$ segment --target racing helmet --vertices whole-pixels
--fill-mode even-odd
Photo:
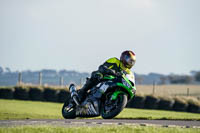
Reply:
[[[135,53],[129,50],[127,50],[123,52],[122,53],[120,57],[120,60],[124,66],[125,67],[129,69],[131,69],[134,65],[136,61],[136,58]]]

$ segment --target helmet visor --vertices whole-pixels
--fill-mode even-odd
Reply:
[[[135,63],[135,59],[130,57],[131,56],[125,56],[126,66],[126,67],[130,69],[131,68],[133,67]]]

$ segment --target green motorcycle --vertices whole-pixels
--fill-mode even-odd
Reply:
[[[62,114],[65,119],[72,119],[78,117],[93,117],[100,116],[100,115],[105,119],[109,119],[113,118],[119,114],[124,108],[129,100],[133,98],[135,96],[136,88],[134,85],[134,79],[133,75],[126,74],[122,74],[124,75],[117,77],[109,75],[105,76],[103,80],[97,85],[91,89],[90,90],[87,94],[87,96],[85,100],[81,103],[79,103],[77,92],[75,85],[71,85],[70,90],[71,96],[64,104],[62,110]]]

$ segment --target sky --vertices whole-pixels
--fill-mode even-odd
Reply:
[[[91,72],[98,69],[98,66],[102,64],[108,59],[112,57],[119,58],[121,53],[125,50],[131,50],[135,52],[137,60],[135,65],[132,71],[141,74],[146,74],[153,72],[164,74],[189,74],[191,70],[200,70],[200,13],[200,0],[0,0],[0,66],[4,67],[8,67],[13,71],[51,69],[62,70],[60,69],[75,70],[81,72]]]

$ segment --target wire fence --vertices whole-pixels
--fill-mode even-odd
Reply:
[[[19,85],[26,84],[41,85],[39,86],[46,85],[50,85],[63,87],[64,86],[68,86],[69,84],[74,83],[78,85],[79,87],[83,85],[86,79],[86,77],[75,77],[74,79],[74,77],[70,79],[70,76],[63,76],[55,75],[57,76],[53,75],[54,76],[48,75],[43,75],[42,72],[39,72],[38,75],[35,75],[31,77],[30,76],[22,75],[22,73],[18,73],[18,75],[17,79],[18,79],[16,84]]]
[[[19,72],[14,75],[5,77],[3,77],[5,78],[0,80],[0,84],[5,84],[6,86],[15,85],[20,85],[24,84],[33,85],[56,86],[63,87],[67,86],[71,83],[75,83],[78,87],[79,88],[85,83],[86,77],[82,77],[74,75],[68,75],[64,76],[56,75],[48,75],[44,74],[41,72],[39,72],[35,74],[30,76],[31,75],[24,74]],[[178,85],[179,84],[174,85],[170,84],[166,85],[157,85],[156,82],[153,82],[152,85],[137,85],[137,80],[136,82],[137,94],[151,95],[168,96],[189,96],[200,97],[200,85],[186,85],[182,84]]]
[[[136,87],[137,89],[137,93],[146,95],[153,94],[151,95],[167,96],[189,96],[200,97],[200,85],[158,85],[152,84],[154,85],[137,85]]]

